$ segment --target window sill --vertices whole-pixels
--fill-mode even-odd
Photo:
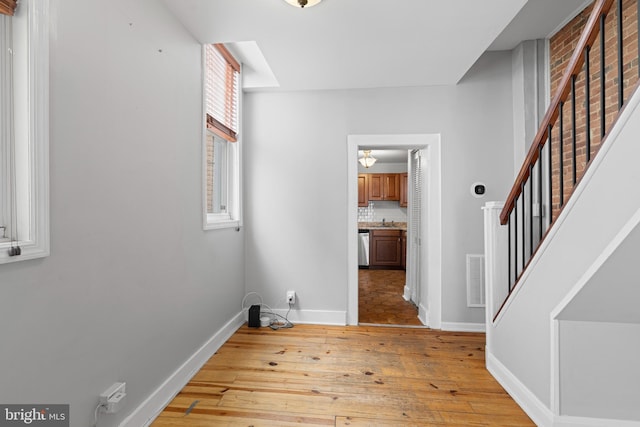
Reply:
[[[0,242],[0,264],[6,264],[21,261],[46,257],[50,255],[49,247],[43,246],[39,246],[31,242],[20,242],[21,255],[15,256],[9,256],[8,252],[11,246],[10,242]]]
[[[203,227],[204,230],[224,229],[229,228],[234,228],[238,229],[241,225],[241,221],[237,219],[232,219],[227,215],[223,215],[207,214],[206,217],[205,223]]]

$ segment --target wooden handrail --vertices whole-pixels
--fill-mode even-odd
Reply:
[[[597,0],[595,4],[568,65],[564,73],[555,95],[542,121],[539,129],[532,143],[528,153],[505,203],[504,207],[500,215],[500,221],[502,225],[507,224],[510,215],[520,194],[524,183],[528,180],[531,166],[535,164],[539,156],[540,148],[544,146],[548,138],[548,127],[554,123],[558,117],[560,104],[567,100],[570,93],[572,76],[577,75],[584,65],[584,50],[592,45],[599,33],[599,21],[601,16],[608,14],[615,0]]]

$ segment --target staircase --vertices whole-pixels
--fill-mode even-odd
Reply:
[[[492,202],[485,205],[485,248],[487,296],[487,368],[538,425],[560,426],[565,425],[640,426],[640,330],[640,284],[636,278],[640,247],[640,94],[636,91],[638,76],[638,1],[597,0],[592,7],[592,12],[511,192],[504,203]],[[615,88],[603,83],[608,72],[617,73]],[[635,73],[632,85],[625,86],[631,69]],[[629,58],[630,36],[635,44],[633,56]],[[635,27],[626,25],[631,14],[635,17]]]

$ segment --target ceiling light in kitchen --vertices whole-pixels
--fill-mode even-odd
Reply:
[[[371,150],[364,150],[364,156],[358,160],[365,168],[368,168],[372,166],[377,160],[377,159],[372,156],[371,155]]]
[[[323,0],[285,0],[285,1],[293,6],[301,8],[310,7],[311,7],[321,2]]]

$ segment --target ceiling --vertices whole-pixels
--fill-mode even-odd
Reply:
[[[314,7],[302,9],[292,7],[283,0],[164,0],[168,8],[201,43],[219,43],[244,42],[235,47],[245,62],[245,91],[269,88],[280,90],[323,90],[456,84],[485,50],[511,49],[524,39],[544,38],[586,1],[584,0],[326,0]]]
[[[370,155],[376,159],[378,163],[406,163],[408,160],[408,150],[392,149],[381,149],[373,150],[372,148]],[[358,158],[363,157],[363,151],[359,149]]]
[[[576,15],[580,11],[594,0],[529,0],[511,22],[489,47],[489,50],[511,50],[524,40],[542,39],[546,38],[554,33]]]

